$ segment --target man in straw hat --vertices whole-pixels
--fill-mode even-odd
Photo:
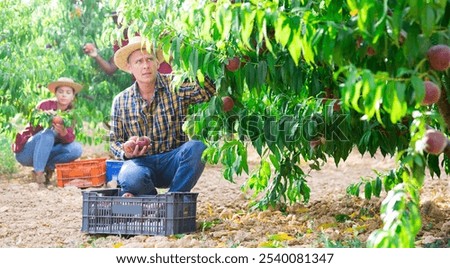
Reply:
[[[111,151],[116,157],[125,161],[118,175],[118,180],[123,196],[129,196],[157,194],[156,188],[168,188],[172,192],[188,192],[193,188],[203,171],[205,165],[200,158],[206,146],[200,141],[189,139],[182,130],[182,125],[189,105],[207,101],[215,94],[215,85],[206,77],[203,89],[198,83],[185,83],[175,92],[171,90],[171,76],[162,75],[158,72],[159,62],[152,49],[149,49],[149,42],[140,37],[132,37],[129,44],[116,51],[114,58],[115,62],[119,69],[134,75],[136,82],[131,86],[120,93],[113,99],[111,118],[110,147]],[[142,148],[139,143],[143,143]]]
[[[71,78],[61,77],[56,81],[49,83],[48,88],[54,94],[56,98],[48,99],[41,101],[36,107],[36,109],[52,116],[51,128],[45,128],[40,125],[34,125],[30,124],[23,132],[17,134],[15,142],[12,146],[17,161],[24,166],[33,166],[32,176],[33,180],[41,186],[48,184],[53,174],[56,164],[70,162],[79,158],[82,153],[82,145],[76,142],[73,127],[65,125],[61,117],[56,115],[57,111],[68,111],[72,109],[75,96],[82,89],[82,85],[75,82]]]

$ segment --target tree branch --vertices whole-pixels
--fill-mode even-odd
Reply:
[[[438,108],[440,113],[444,120],[446,124],[447,129],[450,130],[450,106],[446,88],[444,86],[441,91],[441,96],[437,103]]]
[[[437,103],[438,109],[446,124],[446,128],[450,131],[450,105],[448,96],[447,92],[447,88],[443,85],[443,87],[441,90],[441,94],[440,98]],[[447,146],[444,150],[443,152],[449,159],[450,157],[450,140],[447,140]]]

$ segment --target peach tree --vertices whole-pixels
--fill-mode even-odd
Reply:
[[[421,227],[419,192],[423,185],[426,171],[437,177],[449,173],[449,143],[447,137],[450,125],[449,102],[449,26],[450,8],[446,0],[430,1],[405,0],[395,1],[350,0],[325,1],[305,0],[289,1],[151,1],[126,0],[121,2],[122,19],[133,30],[139,30],[152,41],[161,45],[166,55],[172,55],[175,73],[179,80],[208,76],[216,80],[218,96],[206,105],[196,107],[185,123],[185,130],[192,136],[203,140],[209,145],[203,157],[209,162],[223,164],[225,178],[231,181],[243,172],[250,174],[244,186],[262,198],[255,199],[255,206],[262,208],[285,205],[296,202],[308,202],[310,195],[307,179],[307,171],[298,164],[302,161],[308,161],[311,168],[320,169],[321,163],[332,157],[337,165],[346,159],[355,147],[362,154],[374,155],[378,150],[385,156],[396,156],[397,168],[385,174],[378,173],[375,179],[351,185],[347,189],[349,194],[359,195],[361,189],[366,197],[379,196],[384,189],[387,193],[381,207],[382,228],[372,233],[367,244],[372,247],[413,247],[415,238]],[[247,146],[253,146],[261,157],[258,168],[250,172],[247,161]],[[234,101],[233,109],[225,112],[222,108],[222,96],[231,96]]]
[[[115,29],[109,14],[114,10],[120,10],[119,21],[131,31],[138,31],[163,49],[166,57],[172,56],[175,80],[180,81],[208,76],[216,81],[217,95],[208,103],[194,107],[185,122],[185,131],[194,138],[202,139],[208,146],[204,156],[209,163],[222,163],[224,178],[231,181],[238,175],[249,174],[244,187],[255,193],[254,206],[260,208],[276,207],[280,209],[292,203],[309,201],[308,171],[300,166],[300,162],[308,162],[311,169],[320,169],[322,164],[332,158],[339,167],[355,148],[362,154],[396,156],[398,166],[385,174],[377,173],[375,179],[349,185],[347,193],[368,198],[386,193],[381,208],[382,227],[370,235],[367,247],[413,247],[416,236],[421,229],[420,194],[426,172],[437,177],[450,173],[448,138],[450,122],[448,54],[450,6],[446,0],[427,1],[413,0],[383,1],[363,0],[223,1],[198,0],[186,1],[160,0],[151,1],[133,0],[111,1],[79,0],[47,1],[43,0],[6,0],[0,2],[0,48],[1,134],[11,136],[21,124],[29,120],[34,106],[39,99],[50,96],[44,85],[61,76],[71,77],[86,86],[77,98],[78,138],[85,143],[101,142],[105,133],[101,123],[107,121],[112,97],[131,82],[129,75],[119,72],[110,77],[102,73],[82,51],[82,44],[95,42],[106,60],[112,55],[111,42],[120,39],[124,29]],[[262,159],[255,170],[249,170],[247,155],[248,146],[254,147]],[[223,109],[223,99],[232,104]]]

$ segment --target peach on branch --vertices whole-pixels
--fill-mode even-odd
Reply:
[[[422,102],[422,105],[430,105],[435,103],[440,99],[441,91],[439,87],[434,83],[430,81],[426,81],[424,82],[425,92],[425,96]]]
[[[235,71],[240,68],[240,59],[237,57],[235,57],[231,59],[228,59],[228,63],[226,65],[227,70],[234,72]]]
[[[232,110],[234,106],[234,101],[230,96],[226,96],[222,98],[223,104],[223,111],[227,112]]]
[[[441,132],[433,129],[430,129],[426,131],[424,138],[425,145],[424,149],[426,152],[430,154],[437,155],[441,154],[447,146],[448,144],[448,140],[446,136]]]
[[[450,64],[450,48],[449,46],[440,44],[441,45],[435,45],[429,48],[427,55],[428,60],[432,69],[438,71],[444,71],[449,68]]]

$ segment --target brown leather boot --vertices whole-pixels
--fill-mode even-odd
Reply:
[[[54,170],[47,168],[46,167],[44,174],[45,172],[45,184],[48,184],[46,185],[50,184],[50,181],[53,176],[54,172]]]
[[[37,173],[34,171],[32,171],[32,181],[37,183],[40,187],[45,187],[45,180],[46,180],[44,172],[41,172]]]

